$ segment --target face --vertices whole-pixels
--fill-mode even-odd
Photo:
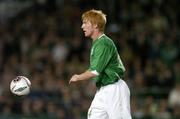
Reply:
[[[82,26],[81,27],[85,35],[85,37],[91,37],[94,31],[94,27],[91,23],[91,22],[87,20],[83,20]]]

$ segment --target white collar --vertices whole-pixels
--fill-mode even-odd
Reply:
[[[102,34],[102,35],[97,38],[99,39],[106,34]]]

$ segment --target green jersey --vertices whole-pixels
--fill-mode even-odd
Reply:
[[[90,64],[89,71],[96,72],[97,76],[94,78],[92,78],[96,80],[96,86],[99,87],[114,83],[115,82],[119,80],[120,78],[124,78],[123,77],[125,70],[115,45],[111,39],[105,35],[103,34],[102,36],[94,41],[92,45],[90,57]]]

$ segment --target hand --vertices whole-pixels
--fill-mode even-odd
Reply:
[[[69,84],[72,82],[77,82],[79,78],[79,75],[76,74],[72,76],[69,82]]]

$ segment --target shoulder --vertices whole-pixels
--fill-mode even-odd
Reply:
[[[105,35],[100,39],[100,40],[99,44],[109,46],[114,46],[114,43],[112,39]]]

